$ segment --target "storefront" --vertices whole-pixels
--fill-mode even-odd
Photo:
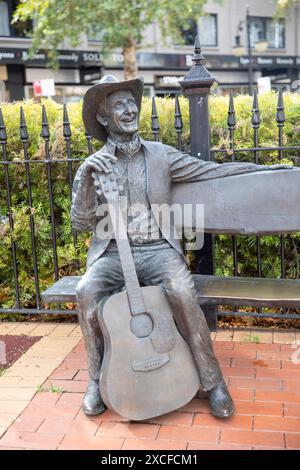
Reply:
[[[119,79],[123,79],[123,56],[119,53],[110,55],[104,65],[98,52],[73,50],[59,51],[59,68],[56,72],[47,67],[47,59],[44,52],[40,52],[32,58],[28,56],[28,49],[10,48],[0,48],[0,79],[6,84],[6,99],[10,101],[33,97],[33,83],[40,79],[53,78],[55,82],[55,96],[52,98],[59,102],[77,101],[81,99],[88,87],[99,80],[104,73],[114,73]],[[192,54],[166,54],[139,52],[137,56],[139,70],[145,81],[145,95],[172,96],[181,92],[180,81],[192,64]],[[218,84],[217,93],[226,93],[230,91],[237,93],[246,93],[248,88],[248,68],[249,62],[246,56],[239,57],[222,55],[206,55],[206,66],[216,78]],[[254,81],[261,77],[270,76],[273,89],[282,86],[289,90],[293,82],[299,79],[300,57],[290,56],[269,56],[253,56]]]

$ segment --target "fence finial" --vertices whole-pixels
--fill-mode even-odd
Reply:
[[[254,93],[253,99],[252,114],[252,124],[253,128],[259,128],[261,122],[260,113],[259,107],[257,90],[255,88]]]
[[[194,49],[194,53],[192,59],[195,65],[202,65],[205,61],[205,59],[202,53],[201,45],[200,44],[199,35],[197,34],[195,38]]]
[[[2,110],[0,107],[0,143],[4,143],[4,145],[7,141],[7,137],[6,128],[3,117]]]
[[[25,143],[28,142],[29,138],[26,122],[24,113],[23,108],[21,105],[20,110],[20,137],[21,141]]]
[[[176,130],[177,133],[181,132],[183,127],[182,117],[178,95],[176,93],[175,100],[175,111],[174,118],[175,118],[174,122],[174,126]]]
[[[234,99],[233,94],[234,93],[230,92],[229,103],[228,115],[227,124],[229,129],[232,130],[235,128],[236,124],[236,117],[234,105]]]
[[[42,108],[42,126],[41,135],[44,139],[48,139],[50,138],[50,134],[48,121],[46,111],[45,105],[43,103]]]
[[[283,98],[283,92],[281,87],[278,94],[277,112],[276,116],[277,126],[279,127],[283,127],[285,122],[285,116]]]
[[[159,140],[158,139],[158,135],[160,127],[159,128],[159,123],[156,105],[155,97],[152,97],[152,106],[151,123],[151,127],[154,137],[155,141]]]
[[[65,139],[70,139],[71,135],[71,131],[70,124],[68,116],[67,107],[66,103],[64,103],[63,108],[63,134]]]

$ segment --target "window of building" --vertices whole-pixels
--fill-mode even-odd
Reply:
[[[0,1],[0,36],[10,36],[9,19],[9,15],[8,6],[6,2],[2,1]]]
[[[204,16],[200,18],[199,23],[199,34],[200,44],[203,46],[217,46],[218,44],[217,25],[217,15],[215,14],[209,14],[211,15]]]
[[[259,17],[251,17],[250,20],[251,29],[250,27],[251,43],[252,47],[254,47],[255,42],[264,39],[268,41],[268,47],[271,48],[280,49],[285,48],[285,22],[283,19],[279,19],[275,20],[271,18]]]
[[[32,29],[32,20],[22,21],[18,21],[15,23],[11,24],[13,14],[20,0],[7,0],[5,1],[0,1],[0,36],[23,37],[27,37],[31,33]]]
[[[198,23],[194,20],[189,20],[189,28],[185,29],[181,29],[183,39],[185,45],[194,45],[196,33],[200,35],[199,36],[201,46],[217,46],[218,41],[217,34],[217,14],[210,14],[205,16],[201,17]]]

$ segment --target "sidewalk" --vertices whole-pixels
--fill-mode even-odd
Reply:
[[[44,336],[34,345],[0,377],[0,450],[9,449],[151,449],[195,450],[206,449],[300,449],[300,331],[288,330],[257,330],[223,331],[212,334],[215,350],[236,405],[236,416],[227,420],[218,420],[210,414],[206,399],[195,399],[181,410],[152,420],[147,423],[129,423],[109,410],[97,417],[86,417],[79,408],[87,384],[86,355],[81,333],[77,324],[37,323],[0,323],[0,334]]]

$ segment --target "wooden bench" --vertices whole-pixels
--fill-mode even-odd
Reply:
[[[262,172],[229,177],[197,183],[177,184],[172,186],[172,202],[183,205],[200,203],[204,205],[204,223],[205,231],[212,233],[246,234],[257,235],[300,232],[300,169]],[[236,306],[271,307],[300,307],[300,280],[205,276],[207,275],[193,275],[199,298],[199,303],[203,306],[230,305]],[[59,302],[76,302],[75,289],[80,277],[74,276],[69,276],[61,279],[42,293],[42,300],[46,303]],[[215,309],[206,309],[207,320],[211,329],[215,329],[216,323]]]

